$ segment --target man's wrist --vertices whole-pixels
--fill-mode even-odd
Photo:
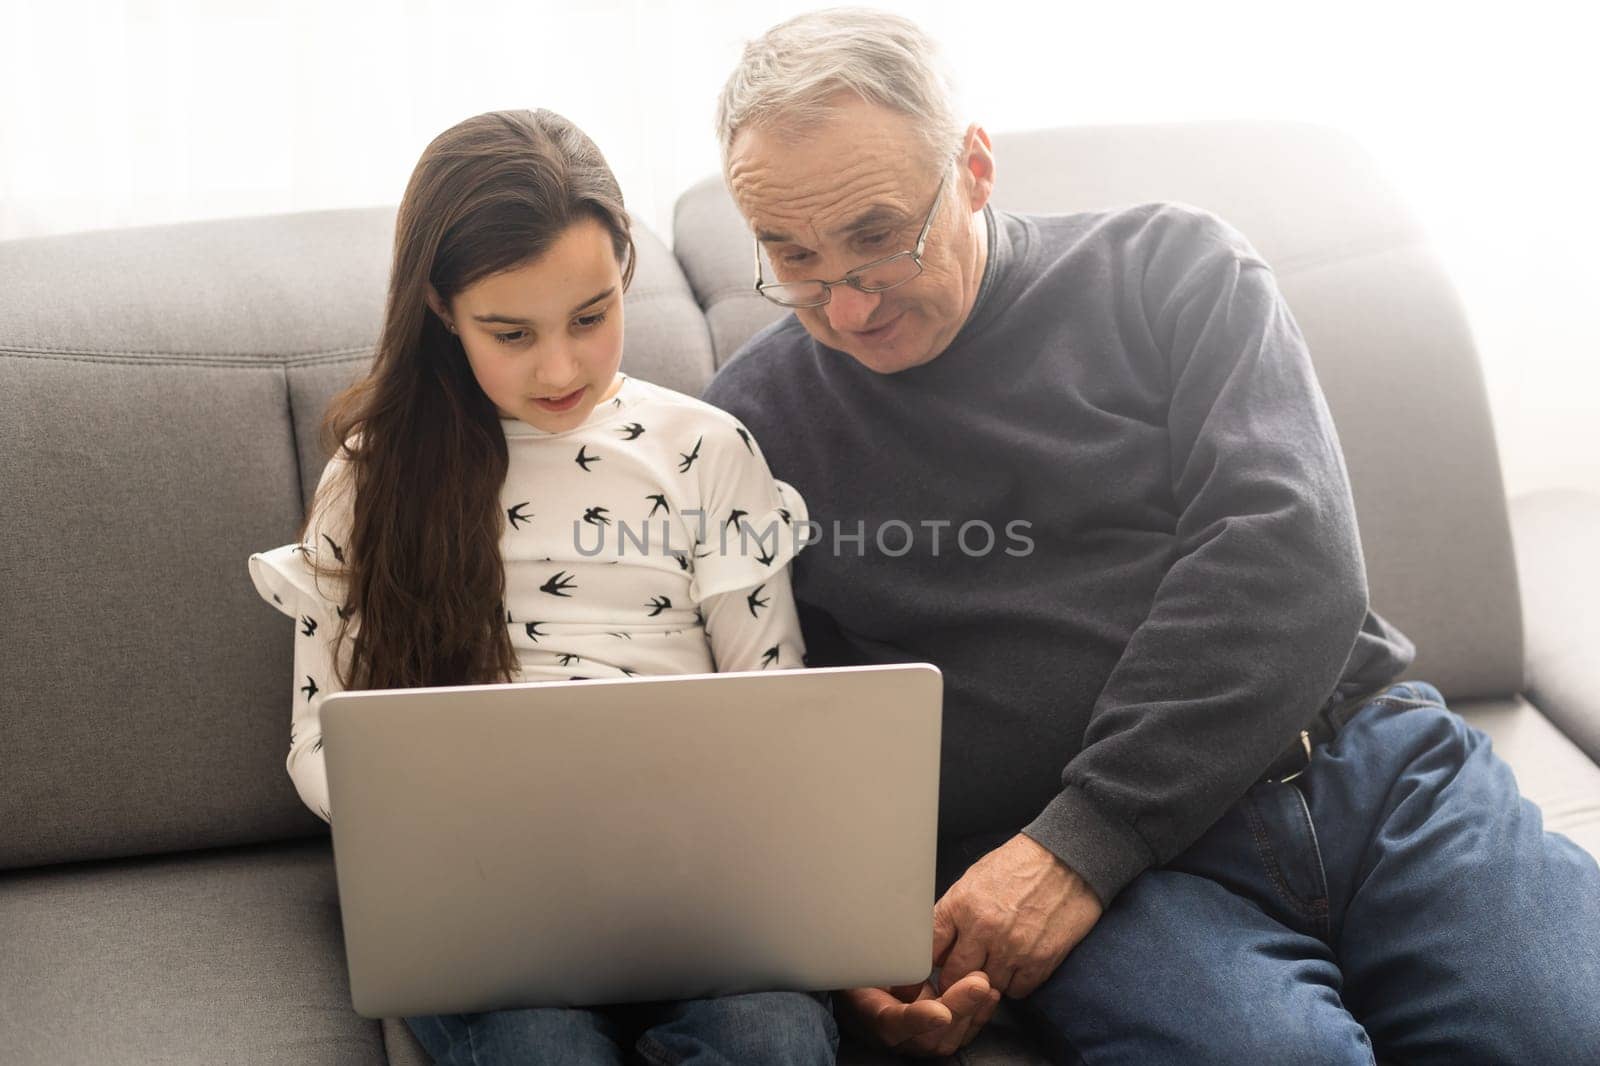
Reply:
[[[1050,852],[1085,883],[1104,907],[1132,879],[1155,862],[1148,846],[1132,827],[1114,816],[1079,787],[1068,785],[1021,832]]]

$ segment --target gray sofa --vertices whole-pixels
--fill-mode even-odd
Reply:
[[[248,553],[290,538],[324,462],[315,431],[325,402],[366,365],[380,320],[393,224],[392,208],[308,213],[0,242],[0,819],[0,1059],[8,1063],[424,1063],[404,1024],[363,1020],[350,1009],[326,826],[302,807],[286,775],[291,629],[255,595],[243,566]],[[1172,198],[1212,209],[1238,226],[1271,262],[1310,343],[1351,468],[1375,606],[1418,643],[1414,675],[1436,682],[1459,711],[1488,731],[1552,826],[1600,855],[1600,633],[1589,606],[1600,599],[1600,499],[1553,492],[1506,504],[1479,370],[1459,304],[1417,227],[1360,149],[1326,130],[1293,124],[1225,124],[1067,129],[996,136],[999,206],[1045,212]],[[640,268],[627,301],[627,370],[693,394],[751,332],[779,313],[749,292],[749,240],[719,181],[708,178],[679,200],[673,248],[640,231]],[[962,1057],[972,1063],[1041,1063],[1016,1019],[1004,1014]],[[881,1056],[847,1045],[843,1062],[878,1062]]]

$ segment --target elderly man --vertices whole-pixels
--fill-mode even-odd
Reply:
[[[727,184],[766,258],[757,288],[793,313],[752,338],[705,393],[754,429],[774,472],[804,493],[824,540],[800,556],[794,577],[814,664],[930,660],[944,670],[946,693],[940,812],[941,895],[934,909],[932,975],[922,988],[849,990],[836,998],[844,1021],[903,1053],[947,1053],[973,1039],[1004,995],[1039,1024],[1065,1062],[1362,1062],[1577,1062],[1600,1053],[1600,868],[1519,796],[1509,770],[1426,682],[1394,683],[1415,653],[1407,638],[1370,611],[1351,495],[1338,441],[1303,341],[1267,266],[1237,232],[1202,211],[1166,203],[1051,218],[1011,215],[988,206],[998,167],[984,129],[956,122],[930,41],[910,22],[878,12],[839,10],[796,17],[749,45],[721,95],[718,118]]]

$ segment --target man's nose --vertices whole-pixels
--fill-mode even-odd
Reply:
[[[868,328],[869,321],[881,300],[881,295],[876,293],[864,293],[845,284],[832,288],[830,302],[822,307],[830,325],[836,331],[858,331]]]

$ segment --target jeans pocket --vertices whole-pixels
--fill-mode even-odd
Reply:
[[[1278,900],[1287,911],[1279,917],[1293,928],[1326,941],[1330,935],[1329,896],[1322,855],[1305,797],[1292,782],[1257,786],[1247,797],[1246,811],[1259,860]]]

